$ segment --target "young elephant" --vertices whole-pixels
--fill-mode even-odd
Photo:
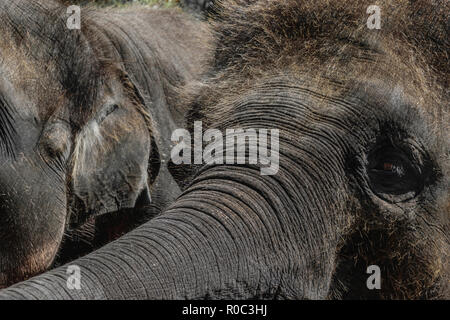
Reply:
[[[244,298],[315,299],[340,298],[450,298],[449,230],[450,215],[449,186],[450,168],[448,76],[449,72],[448,1],[430,0],[376,1],[381,11],[381,30],[368,28],[366,11],[371,2],[360,0],[227,0],[218,12],[219,18],[214,24],[215,60],[208,76],[188,98],[192,107],[191,120],[203,120],[203,129],[216,128],[215,142],[229,129],[279,129],[279,149],[274,141],[272,151],[279,156],[279,170],[263,176],[256,164],[225,162],[202,166],[188,188],[165,212],[119,239],[74,262],[81,270],[80,290],[67,290],[67,267],[62,267],[0,292],[0,298],[155,298]],[[366,272],[378,273],[381,286]]]
[[[177,10],[153,10],[142,6],[121,10],[81,8],[81,30],[68,27],[77,13],[56,1],[0,0],[0,164],[0,288],[44,271],[52,264],[66,233],[92,242],[92,220],[111,212],[123,211],[128,208],[151,206],[150,216],[157,212],[178,195],[180,190],[167,170],[170,135],[183,118],[183,110],[173,108],[176,87],[193,78],[201,69],[201,49],[202,27],[195,20]],[[119,235],[137,223],[137,217],[116,215],[113,220],[118,226],[102,221],[98,236],[101,242]],[[63,253],[65,259],[79,253],[69,246]]]

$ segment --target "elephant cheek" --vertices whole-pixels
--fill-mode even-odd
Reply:
[[[56,255],[61,243],[65,228],[64,218],[65,212],[57,212],[43,208],[41,212],[45,212],[48,217],[54,216],[56,218],[45,220],[46,217],[40,216],[34,222],[24,221],[23,215],[17,219],[20,223],[11,223],[8,227],[8,232],[3,235],[3,240],[0,244],[0,287],[4,287],[22,281],[46,271],[50,268]],[[37,207],[26,211],[27,215],[32,215],[34,211],[38,211]]]
[[[23,281],[29,278],[44,272],[48,270],[51,265],[59,247],[58,241],[53,243],[48,243],[38,248],[32,252],[23,253],[23,257],[19,258],[13,258],[14,262],[9,266],[10,270],[6,270],[0,273],[0,289],[21,281]]]
[[[69,195],[69,205],[71,212],[71,225],[80,225],[90,218],[123,209],[134,208],[139,197],[148,187],[148,160],[150,156],[150,141],[148,134],[136,132],[131,133],[121,132],[119,142],[103,133],[102,135],[103,145],[99,146],[94,144],[91,149],[86,149],[86,143],[78,150],[73,170]]]

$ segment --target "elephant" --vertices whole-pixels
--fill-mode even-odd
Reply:
[[[183,122],[185,110],[175,108],[178,86],[190,81],[200,73],[203,65],[202,42],[205,38],[202,24],[179,9],[154,9],[138,5],[127,9],[103,9],[92,7],[69,7],[61,1],[0,0],[0,33],[0,288],[45,271],[50,267],[78,257],[128,231],[159,212],[182,191],[166,168],[169,157],[171,131]],[[71,28],[77,24],[77,13],[79,20],[79,28]],[[145,212],[137,210],[146,207]]]
[[[366,14],[371,3],[363,0],[304,0],[225,0],[218,4],[217,16],[210,21],[212,58],[203,76],[184,86],[180,104],[190,106],[185,126],[195,134],[201,120],[204,143],[213,140],[205,138],[209,129],[227,136],[230,129],[278,130],[278,138],[270,141],[270,151],[279,156],[278,169],[269,174],[261,174],[265,163],[221,161],[193,163],[182,194],[159,215],[107,245],[66,265],[0,291],[0,299],[379,299],[436,299],[449,297],[449,212],[449,167],[448,22],[449,2],[436,0],[394,1],[380,0],[376,2],[381,16],[381,30],[367,22],[378,17]],[[67,272],[73,265],[79,269],[79,289],[71,290]],[[382,284],[371,286],[369,270],[377,270]],[[239,143],[235,139],[221,152],[235,150]],[[172,153],[173,167],[180,165]],[[252,151],[246,147],[245,157]]]

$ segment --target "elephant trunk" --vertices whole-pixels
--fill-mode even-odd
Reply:
[[[324,223],[317,220],[324,218],[312,212],[320,209],[313,204],[306,205],[306,191],[294,188],[296,183],[285,171],[276,176],[261,176],[258,170],[242,166],[219,166],[204,169],[181,197],[161,215],[95,252],[64,266],[1,291],[0,298],[15,299],[178,299],[213,298],[325,298],[331,282],[337,239]],[[72,281],[75,274],[68,274],[75,266],[79,268],[78,288],[73,289]],[[305,201],[305,212],[298,212],[299,201]]]

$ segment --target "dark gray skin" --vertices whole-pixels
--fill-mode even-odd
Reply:
[[[200,88],[187,90],[187,101],[191,101],[191,120],[204,120],[204,128],[278,128],[280,132],[280,171],[274,176],[261,176],[258,166],[242,165],[204,166],[197,171],[189,187],[164,213],[112,243],[72,263],[81,268],[81,290],[69,290],[66,285],[67,267],[61,267],[0,292],[0,297],[6,299],[127,299],[263,298],[316,299],[339,298],[449,298],[449,157],[447,75],[449,70],[446,28],[448,2],[416,1],[411,5],[405,2],[379,2],[384,11],[383,32],[366,29],[364,12],[368,4],[362,1],[243,1],[225,1],[220,21],[215,24],[215,60],[210,73],[216,75],[206,79]],[[377,264],[381,270],[382,290],[368,291],[366,267]]]
[[[202,30],[196,21],[178,9],[157,11],[142,7],[131,7],[125,10],[107,10],[83,8],[81,14],[81,30],[70,30],[66,27],[67,7],[55,1],[1,0],[0,5],[0,35],[0,202],[0,287],[4,287],[47,270],[53,264],[79,257],[83,252],[119,236],[159,212],[181,192],[167,169],[170,135],[183,118],[183,110],[170,107],[176,95],[174,88],[192,79],[200,71]],[[148,207],[144,215],[125,209]],[[83,241],[90,244],[83,247]],[[113,216],[105,214],[116,212]]]

